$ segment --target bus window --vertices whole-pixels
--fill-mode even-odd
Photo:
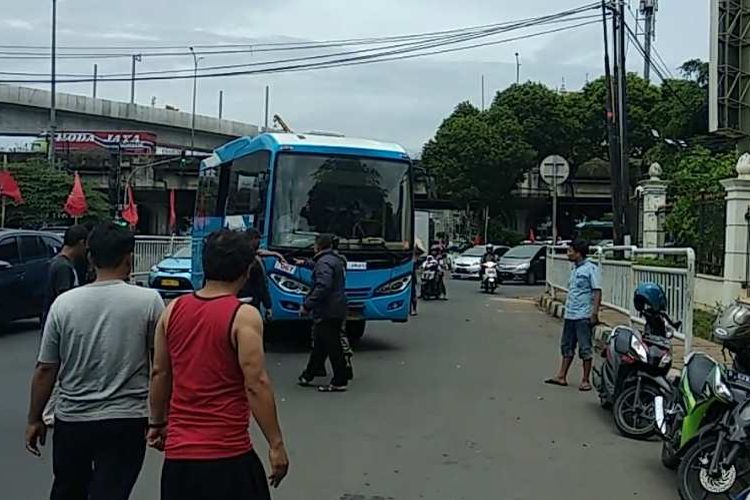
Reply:
[[[226,204],[226,217],[239,216],[248,217],[252,225],[263,232],[265,221],[266,192],[268,185],[268,175],[270,156],[269,151],[258,151],[234,161],[229,168],[227,183]]]
[[[202,170],[199,175],[199,184],[196,205],[196,216],[201,217],[212,217],[222,215],[218,213],[218,191],[219,185],[217,173],[217,167]]]

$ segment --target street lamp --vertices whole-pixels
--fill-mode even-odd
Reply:
[[[196,111],[197,87],[198,65],[201,60],[203,60],[203,57],[198,57],[195,52],[192,46],[189,49],[194,61],[193,89],[192,102],[192,110],[191,133],[191,156],[193,156],[194,152],[195,131]]]
[[[56,6],[57,0],[52,0],[51,57],[51,98],[50,105],[49,128],[48,153],[48,159],[51,166],[54,167],[56,162],[55,154],[56,132]]]

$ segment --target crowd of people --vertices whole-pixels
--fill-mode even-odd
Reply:
[[[277,487],[287,474],[289,463],[277,414],[274,392],[264,362],[262,310],[271,311],[262,257],[284,258],[279,254],[259,250],[259,233],[223,230],[212,233],[205,242],[203,255],[204,287],[176,299],[166,306],[158,292],[129,284],[135,241],[133,233],[110,222],[92,228],[73,226],[66,231],[62,252],[51,261],[40,349],[32,380],[25,440],[27,450],[38,457],[52,427],[53,476],[51,500],[127,500],[141,471],[147,445],[164,452],[161,486],[162,500],[270,498],[269,485]],[[313,350],[298,383],[311,386],[315,378],[326,375],[325,360],[329,358],[334,373],[329,384],[318,386],[320,392],[345,392],[352,378],[351,353],[343,333],[347,309],[344,283],[346,262],[335,250],[334,237],[323,234],[316,239],[314,259],[299,264],[313,267],[313,285],[300,312],[313,320]],[[248,432],[252,414],[269,445],[269,476],[255,452]],[[94,268],[93,281],[87,279],[87,260]]]

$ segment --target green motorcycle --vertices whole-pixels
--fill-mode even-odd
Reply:
[[[661,457],[663,464],[670,469],[676,469],[690,446],[699,438],[701,430],[720,420],[732,407],[750,397],[750,377],[725,367],[704,353],[694,352],[688,356],[680,378],[670,398],[655,397],[655,416],[657,431],[663,439]],[[718,375],[728,392],[711,390],[712,382]]]

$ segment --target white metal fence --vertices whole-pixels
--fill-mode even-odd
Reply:
[[[134,279],[142,279],[149,274],[151,268],[165,258],[175,253],[179,250],[190,245],[191,241],[191,237],[171,236],[136,236],[133,269],[132,274]]]
[[[695,253],[691,248],[643,249],[632,247],[607,247],[597,248],[591,259],[599,265],[602,284],[602,304],[629,316],[631,322],[643,323],[633,305],[633,295],[635,288],[639,283],[647,281],[654,282],[662,286],[667,296],[668,312],[672,320],[684,322],[681,331],[677,336],[685,341],[685,355],[692,351],[695,272]],[[547,286],[551,291],[558,290],[567,292],[571,265],[566,256],[563,247],[549,247],[546,262],[546,276]],[[673,256],[683,257],[684,262],[680,263],[680,267],[661,267],[638,264],[638,257],[662,257]],[[612,258],[616,251],[624,254],[625,260],[616,260]]]

